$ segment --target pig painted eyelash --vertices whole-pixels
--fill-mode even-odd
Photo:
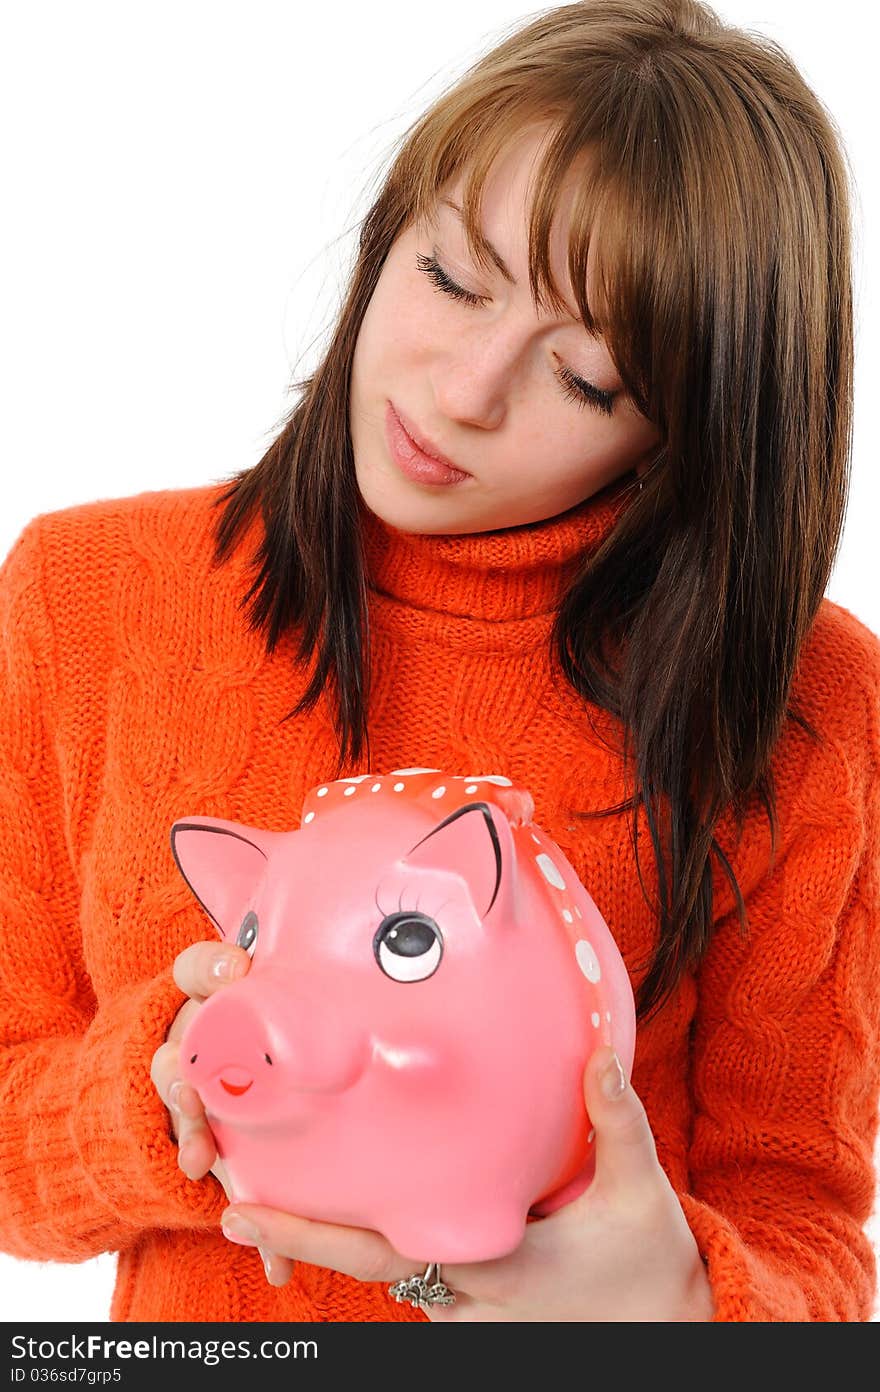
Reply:
[[[415,914],[427,914],[431,917],[436,919],[447,904],[452,902],[452,899],[446,901],[436,910],[420,909],[418,895],[415,904],[404,904],[403,900],[407,892],[402,889],[396,908],[390,909],[384,909],[374,894],[374,902],[383,920],[394,914],[410,913]]]
[[[583,379],[563,365],[555,374],[562,383],[565,397],[581,406],[589,404],[602,413],[610,416],[613,411],[613,403],[616,393],[604,391]],[[462,301],[472,307],[483,304],[488,297],[480,296],[466,290],[451,279],[435,258],[417,254],[416,259],[418,269],[429,276],[438,290],[451,298]]]

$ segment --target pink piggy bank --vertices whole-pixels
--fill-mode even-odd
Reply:
[[[381,1231],[399,1253],[416,1261],[469,1262],[501,1257],[520,1245],[529,1215],[544,1216],[582,1192],[594,1175],[594,1145],[581,1087],[584,1065],[598,1044],[612,1044],[630,1077],[635,1043],[635,1010],[628,974],[607,924],[560,848],[533,821],[533,797],[502,776],[454,777],[435,769],[404,769],[331,781],[308,792],[299,830],[273,832],[211,817],[178,819],[171,829],[172,852],[182,874],[221,936],[244,947],[253,959],[247,975],[207,998],[181,1038],[180,1073],[200,1094],[236,1200],[261,1203],[304,1217]]]

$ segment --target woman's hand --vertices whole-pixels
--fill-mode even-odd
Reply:
[[[710,1321],[715,1309],[705,1269],[680,1203],[659,1161],[644,1107],[625,1077],[612,1051],[605,1047],[594,1054],[584,1073],[584,1100],[596,1134],[596,1169],[594,1181],[582,1195],[546,1218],[527,1223],[523,1241],[510,1256],[471,1264],[443,1264],[440,1276],[458,1297],[452,1306],[422,1306],[432,1321]],[[263,1206],[236,1203],[221,1216],[225,1234],[233,1241],[268,1247],[277,1254],[338,1270],[362,1281],[391,1283],[414,1274],[419,1264],[402,1256],[376,1231],[311,1221]],[[229,1222],[236,1215],[252,1225],[250,1232]],[[426,1251],[422,1272],[434,1255]]]
[[[209,1171],[218,1178],[229,1200],[233,1195],[224,1163],[217,1153],[216,1145],[198,1092],[180,1079],[178,1061],[180,1040],[193,1015],[209,995],[247,972],[251,960],[244,948],[219,943],[201,942],[190,945],[176,957],[173,966],[174,981],[189,998],[181,1007],[168,1029],[165,1042],[156,1050],[151,1061],[150,1076],[162,1100],[169,1109],[172,1135],[178,1143],[178,1165],[191,1180],[202,1179]],[[284,1285],[292,1272],[292,1263],[261,1246],[260,1250],[269,1284]]]

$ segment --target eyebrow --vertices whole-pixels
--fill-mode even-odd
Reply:
[[[502,276],[512,285],[516,288],[517,282],[513,274],[508,267],[500,253],[486,237],[483,231],[483,236],[492,259]],[[463,225],[464,219],[462,207],[445,195],[440,195],[439,201],[447,206],[456,213]],[[579,314],[573,314],[569,313],[568,318],[578,323],[582,323]]]
[[[516,286],[517,282],[498,250],[485,238],[488,249],[497,268],[505,279],[511,284]],[[463,211],[461,207],[445,195],[440,195],[440,201],[453,210],[462,222],[464,222]]]

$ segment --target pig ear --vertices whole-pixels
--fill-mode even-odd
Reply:
[[[275,833],[269,833],[217,818],[201,817],[197,819],[183,819],[174,823],[171,830],[171,850],[181,874],[223,938],[237,935],[243,906],[251,901],[268,862],[268,842]]]
[[[421,869],[432,868],[446,872],[457,872],[464,878],[479,916],[484,919],[496,903],[505,914],[511,909],[515,890],[515,849],[509,823],[501,810],[484,802],[475,802],[458,809],[441,822],[404,857],[403,864]]]

